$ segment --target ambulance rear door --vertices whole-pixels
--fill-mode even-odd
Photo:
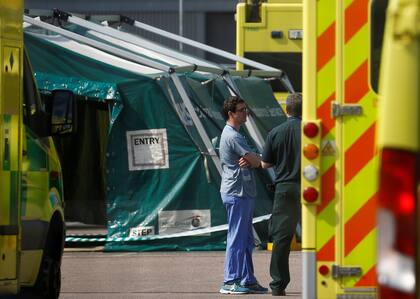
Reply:
[[[21,86],[22,70],[21,64],[22,58],[22,1],[0,0],[0,294],[18,293],[19,289],[19,275],[20,229],[20,192],[21,146],[21,108],[22,90]]]
[[[377,80],[379,57],[380,52],[375,46],[381,34],[379,26],[373,22],[380,22],[377,13],[379,1],[337,1],[336,19],[336,96],[331,105],[331,114],[336,123],[336,140],[337,150],[336,171],[340,179],[336,183],[336,208],[339,224],[336,230],[336,250],[337,258],[332,269],[332,277],[340,282],[341,288],[338,292],[343,299],[361,295],[365,298],[374,298],[376,291],[376,211],[378,183],[378,155],[376,149],[377,95],[373,89],[377,89]]]

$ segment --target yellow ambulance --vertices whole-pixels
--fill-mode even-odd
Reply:
[[[304,102],[302,138],[302,216],[303,298],[418,298],[416,281],[418,248],[417,238],[419,223],[417,199],[419,195],[420,108],[419,103],[419,44],[420,0],[345,0],[320,1],[310,0],[297,1],[291,0],[247,0],[237,5],[237,54],[284,70],[291,78],[296,90],[303,92]],[[302,89],[295,79],[301,71],[296,59],[303,50]],[[245,67],[241,64],[237,64],[239,70]],[[379,92],[379,78],[382,86]]]
[[[39,96],[29,62],[24,52],[23,43],[23,0],[0,0],[0,295],[19,294],[24,288],[30,294],[35,294],[42,298],[58,298],[60,290],[60,268],[64,245],[65,229],[63,209],[63,184],[60,164],[51,135],[60,135],[71,132],[74,109],[72,94],[65,91],[57,91],[52,95],[53,101],[46,103]]]
[[[302,40],[303,36],[302,23],[302,0],[247,0],[238,4],[236,8],[236,55],[243,57],[283,70],[289,78],[296,92],[301,92],[302,88]],[[279,80],[270,80],[273,89],[277,100],[283,105],[287,95],[287,89],[281,84]],[[238,71],[249,68],[238,62],[237,67]]]
[[[304,0],[303,19],[304,23],[303,86],[304,105],[302,129],[302,216],[303,298],[377,298],[377,271],[381,269],[377,254],[377,247],[381,248],[383,244],[377,242],[378,231],[377,220],[378,201],[381,195],[378,185],[380,156],[377,145],[378,120],[388,128],[381,127],[380,133],[384,136],[381,146],[389,146],[403,136],[412,139],[418,149],[418,143],[413,135],[416,131],[402,129],[388,120],[402,116],[400,112],[417,113],[412,119],[417,121],[418,106],[407,103],[418,99],[401,90],[408,89],[412,92],[418,78],[414,76],[401,85],[403,79],[388,86],[390,79],[385,79],[385,91],[390,88],[394,101],[387,106],[388,114],[377,111],[382,99],[378,90],[380,65],[382,69],[382,76],[401,76],[404,69],[391,71],[389,67],[380,64],[382,54],[387,56],[388,46],[383,43],[388,1],[348,0],[322,1]],[[392,64],[401,66],[409,60],[402,56],[392,56]],[[397,181],[387,179],[387,188],[399,187]],[[411,67],[417,71],[417,60],[413,59]],[[385,298],[407,298],[399,296]],[[409,21],[419,20],[412,17]],[[406,18],[400,15],[400,21]]]
[[[419,37],[420,19],[420,1],[416,0],[400,1],[390,0],[387,13],[387,20],[381,65],[379,114],[378,121],[378,148],[380,155],[380,177],[377,218],[378,222],[378,250],[377,273],[379,294],[379,298],[418,298],[419,294],[416,281],[418,270],[416,257],[418,262],[419,207],[418,202],[419,197],[420,111],[419,75],[420,41]]]

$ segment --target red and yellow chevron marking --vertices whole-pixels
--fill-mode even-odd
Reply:
[[[322,123],[321,138],[323,138],[334,128],[335,124],[335,120],[332,118],[331,113],[331,105],[332,103],[335,99],[335,92],[333,92],[323,103],[317,110],[317,117],[318,119],[322,119]]]
[[[376,223],[375,219],[376,199],[376,172],[377,158],[375,150],[375,134],[376,118],[375,95],[370,91],[368,69],[369,47],[369,25],[368,20],[369,0],[353,0],[345,7],[344,34],[345,43],[344,50],[344,102],[350,104],[360,104],[363,108],[363,115],[352,119],[351,118],[344,120],[343,137],[344,163],[344,188],[343,200],[344,234],[343,265],[358,265],[362,267],[363,277],[343,279],[344,287],[375,286],[375,241]]]
[[[332,236],[327,242],[319,251],[317,251],[316,257],[318,261],[334,261],[335,259],[335,236]]]
[[[357,174],[375,155],[374,145],[375,135],[375,122],[361,135],[359,137],[345,152],[345,184],[352,180]]]
[[[349,41],[361,28],[367,24],[368,18],[368,0],[355,0],[349,4],[345,10],[345,43],[347,44]]]
[[[335,1],[317,1],[317,26],[318,30],[317,39],[317,111],[317,118],[321,120],[321,142],[324,142],[335,139],[335,120],[331,115],[331,103],[336,100],[335,85],[336,69],[335,52],[336,34],[335,5]],[[335,224],[331,223],[330,219],[335,219],[335,176],[336,174],[334,157],[323,157],[321,161],[321,202],[317,209],[317,251],[316,256],[318,262],[331,262],[335,260]]]
[[[355,214],[346,222],[345,227],[345,237],[344,251],[346,257],[376,225],[376,218],[371,216],[374,215],[376,207],[376,194],[368,200],[359,211]]]
[[[345,84],[345,102],[350,104],[359,102],[363,97],[365,95],[369,92],[368,77],[368,63],[367,59],[361,63],[352,74],[346,79]]]
[[[337,173],[335,159],[330,157],[322,157],[321,166],[321,202],[317,209],[317,262],[332,262],[337,260],[337,233],[335,220],[336,216],[336,175],[343,178],[344,190],[339,200],[343,200],[342,221],[344,236],[341,251],[342,256],[341,265],[362,266],[363,276],[344,280],[342,287],[363,287],[375,285],[375,232],[376,186],[374,178],[376,177],[377,157],[375,146],[376,108],[375,103],[376,97],[369,87],[369,27],[368,20],[369,0],[345,0],[344,17],[344,51],[343,55],[344,99],[345,104],[360,104],[363,108],[363,116],[343,118],[343,143],[338,150],[343,152],[344,166],[343,173]],[[336,38],[335,1],[317,1],[317,24],[318,28],[317,43],[317,118],[322,120],[322,142],[335,141],[336,131],[336,121],[331,115],[331,103],[336,100],[336,88],[335,84],[336,72],[336,58],[335,48]]]
[[[317,49],[320,49],[317,53],[317,71],[319,71],[334,57],[335,53],[335,22],[333,22],[324,32],[323,31],[319,37],[318,35],[317,42]]]

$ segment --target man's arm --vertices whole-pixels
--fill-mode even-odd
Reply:
[[[249,165],[253,168],[259,168],[261,165],[261,160],[260,156],[253,152],[250,152],[246,154],[239,160],[240,167],[241,165],[241,161],[242,163],[246,161]],[[246,160],[244,161],[242,160]]]

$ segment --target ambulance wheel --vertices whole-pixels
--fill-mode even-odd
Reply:
[[[37,283],[37,287],[38,293],[42,298],[49,299],[56,299],[59,297],[61,286],[61,270],[59,262],[50,257],[46,256],[43,259]]]

